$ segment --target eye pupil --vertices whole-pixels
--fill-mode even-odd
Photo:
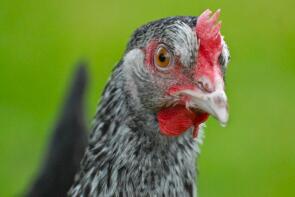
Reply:
[[[159,53],[159,61],[161,62],[165,62],[166,61],[166,57],[165,54],[161,53],[160,55]]]

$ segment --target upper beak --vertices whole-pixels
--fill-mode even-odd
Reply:
[[[187,107],[203,111],[211,115],[219,121],[222,125],[226,125],[227,121],[228,123],[229,115],[228,110],[227,97],[224,91],[225,90],[220,90],[220,89],[210,93],[205,93],[201,91],[197,90],[186,89],[178,92],[178,93],[189,96],[189,100],[187,104]]]

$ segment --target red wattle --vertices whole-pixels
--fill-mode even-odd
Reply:
[[[199,126],[202,122],[206,121],[208,117],[208,114],[203,114],[197,115],[191,111],[190,111],[183,106],[178,105],[173,107],[165,108],[159,111],[157,115],[157,117],[159,124],[160,132],[165,135],[170,136],[178,136],[180,135],[188,129],[194,126],[195,128],[194,133],[194,137],[197,137],[198,130]]]

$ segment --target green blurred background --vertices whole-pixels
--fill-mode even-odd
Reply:
[[[134,29],[146,22],[163,17],[177,15],[199,15],[205,8],[222,9],[223,32],[231,50],[232,59],[227,74],[227,90],[229,98],[231,119],[227,127],[222,129],[212,118],[207,124],[206,137],[200,160],[199,192],[201,197],[250,197],[260,197],[295,196],[295,121],[294,117],[295,103],[295,17],[294,12],[295,4],[293,0],[272,1],[266,0],[247,0],[237,1],[233,0],[215,1],[211,0],[179,1],[172,0],[126,1],[110,0],[106,1],[50,0],[39,1],[35,0],[19,1],[0,0],[0,158],[0,197],[13,196],[22,192],[29,182],[40,163],[48,137],[61,105],[63,96],[76,62],[82,58],[90,60],[91,84],[88,92],[87,103],[88,120],[90,122],[95,112],[97,101],[113,66],[120,59],[130,35]]]

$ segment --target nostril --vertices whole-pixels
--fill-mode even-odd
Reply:
[[[197,85],[200,89],[204,90],[204,87],[203,82],[199,81],[197,81]]]
[[[215,104],[221,108],[222,107],[226,107],[227,109],[227,103],[225,98],[221,96],[216,96],[216,98],[215,96],[213,100]]]
[[[206,78],[205,77],[201,77],[197,82],[197,86],[203,91],[209,93],[213,92],[214,90],[212,86],[210,81]]]

